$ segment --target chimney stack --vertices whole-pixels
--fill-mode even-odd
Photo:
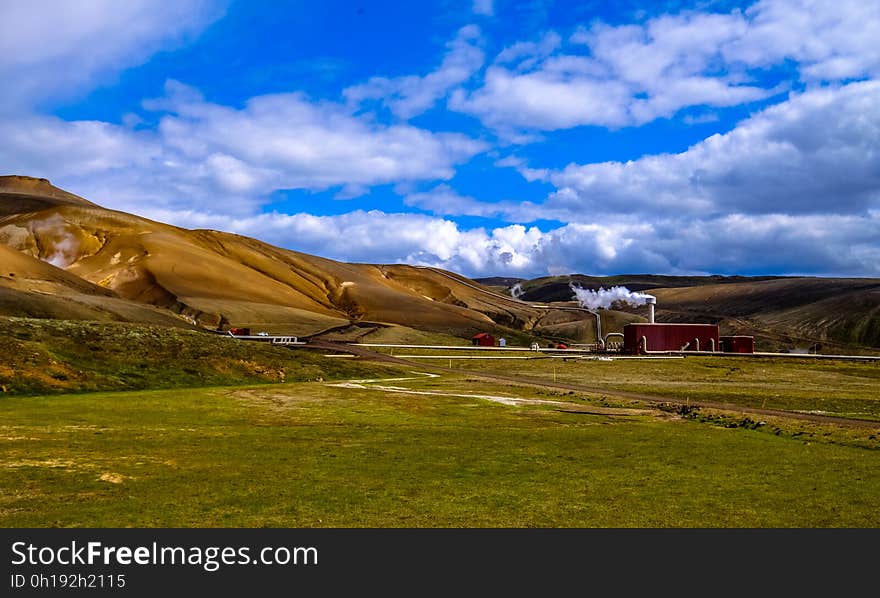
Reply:
[[[648,306],[649,310],[649,314],[648,319],[651,324],[655,323],[655,311],[656,297],[649,295],[647,295],[646,302]]]

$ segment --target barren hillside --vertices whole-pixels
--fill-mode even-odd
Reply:
[[[305,336],[352,325],[400,326],[465,336],[484,329],[500,333],[541,332],[542,320],[550,311],[493,292],[453,273],[402,265],[347,264],[276,247],[251,238],[212,230],[187,230],[121,212],[108,210],[55,188],[43,180],[0,176],[0,243],[17,252],[46,268],[22,291],[35,292],[37,287],[62,276],[69,287],[77,284],[109,304],[118,299],[159,308],[179,319],[212,329],[241,326]],[[578,333],[594,337],[593,316],[575,311],[554,318],[553,326],[566,322],[584,322]],[[2,308],[7,315],[23,311],[12,299]],[[47,296],[62,296],[60,290]]]

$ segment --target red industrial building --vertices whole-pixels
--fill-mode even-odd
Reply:
[[[733,336],[724,336],[720,337],[720,350],[725,353],[755,353],[754,336],[749,336],[735,335]]]
[[[473,345],[478,346],[495,346],[495,338],[490,334],[483,332],[477,334],[472,337],[472,341]]]
[[[623,352],[635,355],[650,352],[685,351],[720,351],[719,326],[714,324],[642,323],[626,324],[623,329],[624,341]]]

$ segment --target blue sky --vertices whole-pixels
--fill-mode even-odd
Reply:
[[[0,100],[0,167],[5,173],[38,176],[104,205],[190,228],[212,228],[250,235],[283,247],[347,261],[430,264],[475,276],[537,276],[566,273],[773,274],[880,277],[880,0],[761,0],[757,2],[588,2],[540,1],[332,2],[100,0],[0,0],[0,76],[7,86]]]

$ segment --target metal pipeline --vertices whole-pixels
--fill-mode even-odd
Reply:
[[[597,344],[599,350],[604,350],[605,346],[601,330],[601,318],[599,313],[595,311],[589,310],[585,310],[591,313],[596,317],[596,324]]]
[[[623,333],[611,332],[613,333],[610,333],[606,334],[603,340],[604,341],[604,345],[607,349],[608,345],[608,341],[609,337],[619,337],[623,340],[625,338]]]

